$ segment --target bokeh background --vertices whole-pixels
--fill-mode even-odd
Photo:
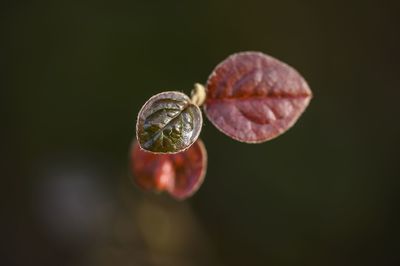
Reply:
[[[399,103],[400,91],[399,46],[400,18],[398,1],[301,1],[293,0],[271,1],[119,1],[5,1],[1,3],[2,51],[2,112],[5,116],[2,125],[2,205],[1,232],[2,240],[1,265],[157,265],[275,265],[400,265]],[[142,105],[150,96],[165,90],[179,90],[189,94],[194,82],[204,83],[215,65],[232,53],[247,50],[258,50],[277,57],[298,69],[308,81],[314,93],[314,98],[304,115],[290,131],[277,139],[260,145],[246,145],[229,139],[206,121],[201,135],[209,152],[209,168],[205,182],[196,195],[187,201],[178,202],[166,196],[144,193],[132,184],[128,167],[128,151],[135,132],[136,115]]]

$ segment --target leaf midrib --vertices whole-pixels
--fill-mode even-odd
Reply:
[[[162,134],[163,130],[174,121],[186,110],[187,110],[190,105],[190,103],[186,102],[184,106],[176,116],[172,117],[170,121],[163,126],[165,127],[163,127],[158,130],[153,134],[151,135],[149,139],[144,145],[145,145],[152,141],[154,142],[155,136]],[[162,146],[163,148],[163,145]]]

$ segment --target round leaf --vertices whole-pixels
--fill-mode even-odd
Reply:
[[[272,57],[259,52],[242,52],[230,56],[216,67],[210,76],[207,83],[207,97],[204,107],[204,111],[211,122],[222,132],[236,140],[249,143],[260,143],[276,137],[288,130],[297,120],[308,105],[312,95],[311,91],[303,77],[294,69],[288,65]]]
[[[180,152],[190,147],[196,140],[200,133],[202,125],[202,116],[201,111],[198,106],[192,104],[188,96],[179,92],[171,91],[161,93],[154,96],[149,99],[142,108],[139,113],[136,128],[137,138],[142,149],[156,153],[175,153]]]
[[[138,141],[134,141],[131,152],[131,168],[134,175],[134,180],[136,184],[144,190],[167,191],[173,197],[177,199],[183,199],[192,195],[198,190],[204,179],[207,167],[207,154],[203,142],[199,139],[188,149],[184,152],[173,154],[158,154],[146,152],[139,148]]]

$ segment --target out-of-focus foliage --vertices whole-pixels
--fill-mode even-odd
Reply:
[[[132,175],[132,179],[136,185],[145,191],[159,192],[165,192],[177,200],[183,200],[192,196],[199,189],[203,182],[207,171],[207,152],[204,143],[199,139],[185,151],[173,154],[168,154],[152,153],[142,150],[136,140],[133,142],[130,153],[130,167]]]

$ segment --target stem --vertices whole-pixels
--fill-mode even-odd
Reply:
[[[202,84],[196,83],[195,82],[193,90],[191,92],[191,99],[192,103],[200,107],[204,102],[206,98],[206,91],[205,87]]]

